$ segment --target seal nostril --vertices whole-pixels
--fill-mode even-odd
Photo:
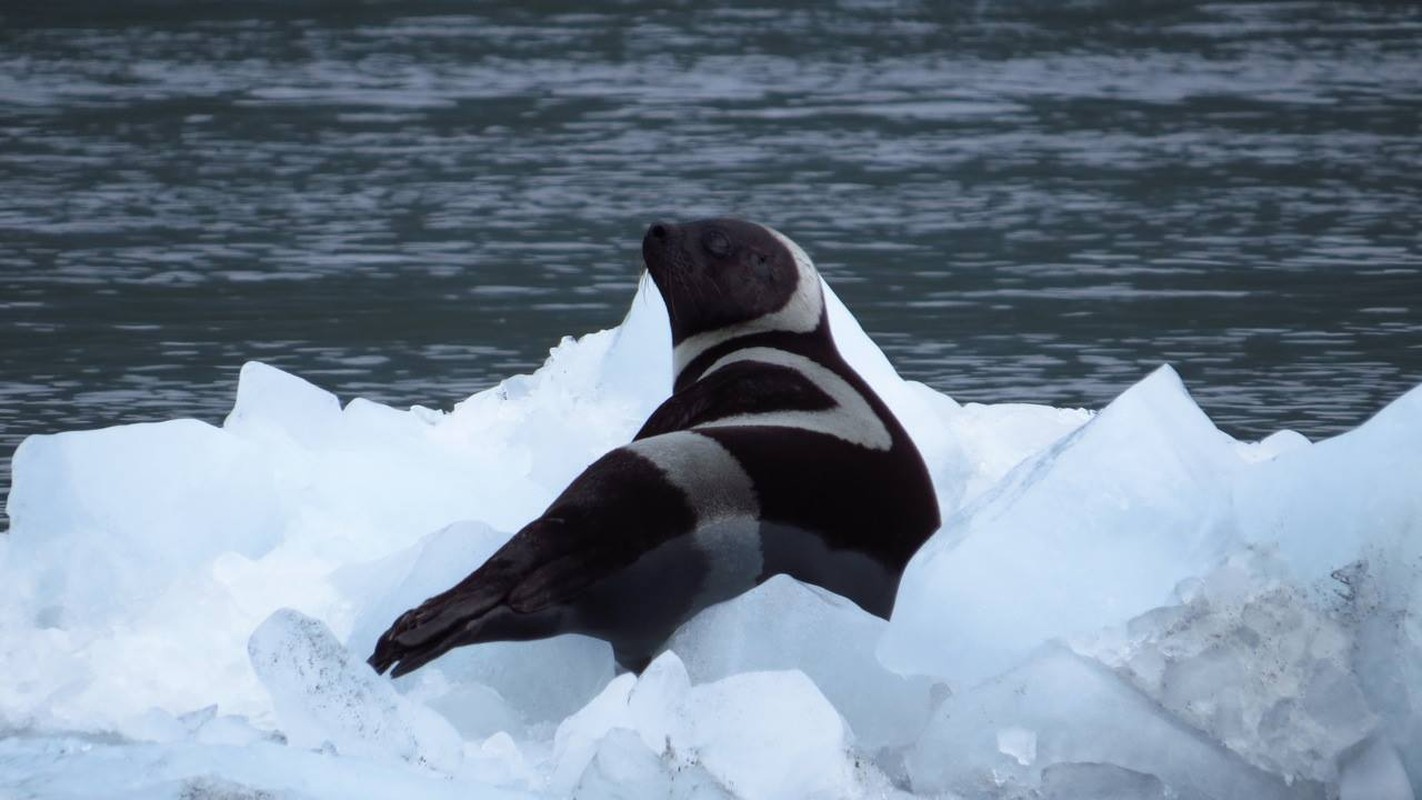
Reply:
[[[664,224],[658,223],[654,223],[650,228],[648,232],[650,237],[660,240],[666,239],[668,234],[668,229]]]

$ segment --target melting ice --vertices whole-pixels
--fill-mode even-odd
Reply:
[[[1024,405],[965,405],[899,376],[830,292],[832,326],[841,349],[903,420],[931,468],[946,524],[911,562],[889,623],[825,591],[781,577],[688,621],[643,675],[618,674],[607,644],[580,636],[463,648],[398,681],[377,677],[362,663],[375,637],[398,613],[469,573],[598,455],[627,440],[670,388],[666,311],[645,282],[621,328],[563,341],[536,374],[511,378],[445,412],[339,399],[297,377],[254,362],[243,367],[234,409],[221,428],[189,420],[29,437],[15,453],[10,535],[0,544],[0,674],[0,794],[28,797],[461,797],[476,796],[784,798],[924,795],[970,798],[1412,798],[1422,772],[1422,387],[1402,397],[1354,431],[1314,445],[1289,431],[1249,444],[1219,432],[1167,366],[1147,376],[1098,413]]]

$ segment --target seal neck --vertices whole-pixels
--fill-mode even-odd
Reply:
[[[805,355],[820,361],[831,357],[835,352],[830,332],[827,313],[822,311],[818,323],[809,329],[800,331],[756,326],[750,324],[740,325],[691,337],[676,345],[673,353],[674,393],[697,381],[710,365],[731,352],[750,347],[767,347]]]
[[[673,371],[678,376],[703,354],[726,342],[764,333],[809,333],[828,328],[822,281],[802,253],[796,256],[798,271],[796,291],[779,310],[738,323],[692,334],[676,341],[673,350]]]

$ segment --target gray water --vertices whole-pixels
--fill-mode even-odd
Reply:
[[[636,287],[641,233],[650,220],[731,213],[772,223],[799,241],[900,370],[961,400],[1099,407],[1159,363],[1172,362],[1222,429],[1253,439],[1287,426],[1317,439],[1352,427],[1422,378],[1422,11],[1406,4],[1114,2],[849,3],[757,9],[487,2],[0,2],[0,498],[7,487],[9,453],[24,435],[180,417],[220,421],[230,405],[240,364],[260,358],[349,397],[444,407],[510,374],[534,369],[559,337],[616,325]]]

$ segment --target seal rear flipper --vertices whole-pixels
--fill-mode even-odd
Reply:
[[[636,555],[627,552],[622,558],[609,558],[612,554],[603,550],[577,553],[552,561],[529,574],[511,591],[507,600],[508,606],[517,613],[528,614],[544,610],[556,604],[562,604],[573,600],[590,586],[634,560]]]
[[[639,551],[625,540],[588,535],[597,531],[577,521],[550,514],[531,522],[460,583],[401,615],[379,639],[368,662],[379,674],[394,666],[394,675],[398,677],[459,646],[491,641],[536,639],[564,632],[564,609],[590,586],[637,559]]]
[[[397,664],[394,675],[399,675],[416,668],[455,647],[498,638],[487,631],[489,618],[501,609],[508,611],[508,598],[524,578],[537,571],[540,565],[566,557],[576,543],[563,533],[564,520],[545,516],[534,521],[521,530],[484,563],[452,588],[403,613],[380,637],[368,662],[379,674]]]
[[[398,641],[395,635],[388,631],[377,643],[373,653],[367,662],[380,674],[394,667],[391,677],[398,677],[419,667],[463,643],[456,634],[427,640],[419,644],[407,645]],[[402,621],[414,611],[402,616]]]
[[[466,642],[464,640],[477,631],[481,619],[500,605],[506,592],[493,581],[470,591],[460,592],[455,589],[427,600],[418,607],[405,612],[380,637],[368,662],[379,674],[396,665],[395,677],[411,670]]]
[[[563,632],[563,608],[551,608],[532,614],[519,613],[504,605],[497,605],[480,617],[463,622],[443,635],[427,639],[417,644],[402,643],[399,639],[382,637],[369,661],[378,672],[383,672],[393,665],[392,676],[397,678],[438,658],[454,648],[480,643],[500,641],[523,641],[546,638]]]

